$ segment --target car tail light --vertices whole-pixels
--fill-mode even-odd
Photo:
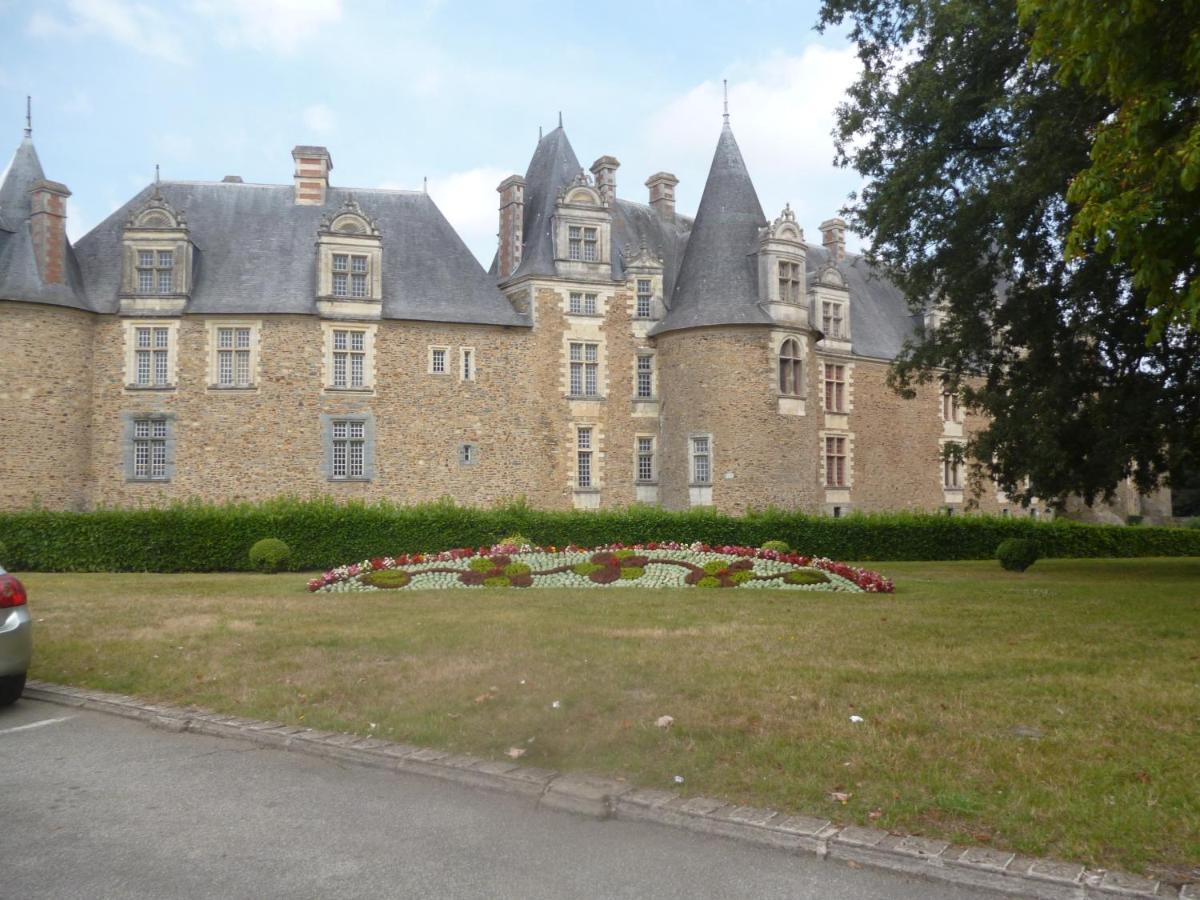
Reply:
[[[24,587],[18,579],[9,575],[0,575],[0,609],[8,608],[25,605],[27,601],[27,595]]]

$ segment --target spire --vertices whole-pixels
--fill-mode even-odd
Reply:
[[[555,274],[550,225],[557,199],[562,190],[571,184],[582,169],[563,128],[559,126],[541,138],[526,171],[522,231],[524,247],[516,274]]]
[[[561,109],[558,113],[558,127],[561,128],[563,127],[563,122]]]
[[[24,137],[31,138],[32,134],[31,100],[31,96],[27,94],[26,126],[24,130]]]
[[[46,178],[30,136],[25,136],[19,145],[12,159],[4,173],[0,175],[0,227],[12,231],[17,229],[31,214],[31,204],[30,191],[34,184]]]
[[[152,197],[155,199],[161,199],[160,184],[160,168],[158,163],[156,163],[155,168],[154,189]]]
[[[728,89],[727,79],[723,79],[724,101],[723,122],[725,127],[729,127]]]
[[[757,252],[759,229],[767,224],[754,187],[731,128],[726,123],[721,131],[695,220],[675,284],[671,312],[659,331],[704,325],[765,323],[771,321],[758,306]]]

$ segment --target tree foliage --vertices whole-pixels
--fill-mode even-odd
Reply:
[[[891,373],[893,386],[910,394],[917,383],[942,378],[991,422],[967,446],[978,467],[1018,500],[1034,495],[1057,502],[1074,493],[1089,499],[1108,494],[1127,476],[1148,492],[1180,457],[1195,453],[1200,437],[1200,333],[1176,323],[1163,325],[1156,341],[1146,312],[1147,288],[1135,280],[1131,261],[1094,237],[1078,237],[1071,246],[1084,252],[1066,253],[1078,207],[1068,193],[1077,175],[1089,165],[1092,137],[1120,108],[1112,99],[1060,74],[1047,60],[1031,57],[1031,29],[1020,22],[1015,4],[978,0],[824,0],[820,26],[849,25],[863,69],[837,116],[837,160],[865,175],[866,185],[844,212],[872,247],[870,258],[901,286],[916,313],[935,312],[937,322],[909,344]]]
[[[1134,284],[1144,292],[1156,336],[1172,320],[1200,328],[1200,0],[1135,0],[1125,3],[1107,3],[1094,0],[1018,0],[1021,23],[1032,30],[1032,54],[1055,65],[1057,79],[1108,99],[1115,107],[1113,115],[1098,123],[1093,134],[1089,162],[1068,188],[1067,199],[1077,206],[1066,250],[1075,257],[1110,248],[1116,258],[1129,262]]]

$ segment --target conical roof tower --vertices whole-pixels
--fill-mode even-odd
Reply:
[[[747,324],[769,324],[772,320],[758,304],[757,263],[756,255],[759,230],[767,223],[735,137],[727,118],[719,138],[692,231],[674,288],[670,312],[655,333],[700,326]]]
[[[512,277],[524,275],[552,275],[556,273],[551,229],[555,206],[559,194],[573,182],[582,169],[561,124],[540,139],[525,176],[526,183],[523,231],[525,245],[520,264]]]

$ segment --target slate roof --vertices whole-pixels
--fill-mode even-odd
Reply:
[[[428,195],[422,192],[328,188],[324,206],[295,204],[292,185],[178,181],[160,183],[161,194],[168,203],[185,215],[190,237],[197,248],[192,290],[186,312],[216,314],[316,313],[316,239],[322,217],[339,209],[352,196],[365,214],[377,223],[383,243],[383,317],[389,319],[529,326],[529,319],[515,312]],[[129,217],[153,194],[151,184],[76,243],[76,251],[90,298],[99,312],[117,311],[123,229]]]
[[[45,177],[31,138],[27,136],[22,141],[0,180],[0,299],[34,302],[90,310],[80,272],[70,245],[64,240],[66,284],[48,284],[43,281],[37,265],[29,219],[31,214],[30,188]]]
[[[726,122],[721,132],[695,220],[671,295],[670,312],[651,333],[659,334],[678,329],[712,325],[768,324],[773,321],[758,304],[757,261],[758,232],[767,223],[732,130]]]
[[[673,222],[666,220],[648,205],[634,202],[618,197],[613,207],[612,228],[613,279],[626,280],[621,252],[628,248],[636,252],[643,242],[650,251],[663,260],[664,296],[671,297],[676,277],[694,224],[691,218],[677,214]]]
[[[523,245],[521,262],[511,277],[527,275],[555,275],[552,227],[552,221],[558,196],[576,177],[582,169],[561,124],[541,138],[530,161],[525,177],[526,182],[523,224]]]

